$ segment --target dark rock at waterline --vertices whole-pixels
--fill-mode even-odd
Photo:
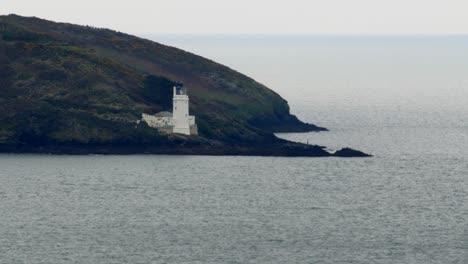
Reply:
[[[367,154],[363,152],[349,148],[343,148],[343,149],[336,151],[333,155],[333,156],[340,157],[372,157],[372,155]]]

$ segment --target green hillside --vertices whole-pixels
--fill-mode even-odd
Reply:
[[[289,113],[289,107],[286,101],[273,91],[252,79],[220,64],[182,50],[111,30],[46,21],[41,19],[10,15],[0,17],[0,145],[9,146],[28,145],[32,146],[115,145],[139,145],[169,146],[175,142],[198,145],[211,144],[244,144],[285,142],[274,137],[273,132],[319,131],[324,129],[309,124],[305,124]],[[142,113],[154,113],[171,108],[172,89],[173,82],[183,82],[188,87],[191,101],[191,113],[197,117],[200,136],[188,138],[161,134],[143,123],[135,125]]]

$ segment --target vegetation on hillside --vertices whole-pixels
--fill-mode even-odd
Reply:
[[[289,113],[288,103],[274,92],[250,78],[215,62],[181,50],[111,30],[51,22],[46,20],[9,15],[0,17],[0,145],[21,145],[46,146],[53,145],[141,145],[164,146],[174,144],[231,144],[242,145],[284,142],[273,136],[272,131],[317,131],[322,129],[313,125],[305,124]],[[189,88],[191,103],[191,113],[197,116],[200,137],[185,138],[180,136],[161,134],[144,123],[136,124],[142,113],[153,113],[171,109],[172,87],[175,81],[185,83]]]

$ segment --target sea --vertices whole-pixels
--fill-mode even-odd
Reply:
[[[468,264],[468,36],[449,35],[445,36],[410,35],[394,36],[312,35],[145,35],[150,39],[204,56],[245,74],[268,86],[288,101],[292,112],[302,120],[328,128],[330,132],[281,134],[277,136],[296,141],[327,146],[330,151],[350,147],[372,154],[373,158],[317,158],[176,156],[152,155],[107,156],[0,155],[0,263],[101,263],[283,263]]]

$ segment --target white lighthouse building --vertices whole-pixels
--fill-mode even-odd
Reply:
[[[163,132],[168,133],[174,133],[188,135],[197,135],[198,131],[197,126],[195,122],[195,116],[189,116],[189,98],[187,94],[187,88],[183,84],[179,83],[174,86],[173,91],[173,109],[172,113],[168,112],[161,112],[154,115],[142,114],[142,119],[151,127],[156,128]]]
[[[189,104],[189,98],[187,94],[187,88],[182,85],[176,85],[173,89],[173,116],[172,116],[174,124],[173,133],[177,133],[181,134],[190,135],[190,127]]]

